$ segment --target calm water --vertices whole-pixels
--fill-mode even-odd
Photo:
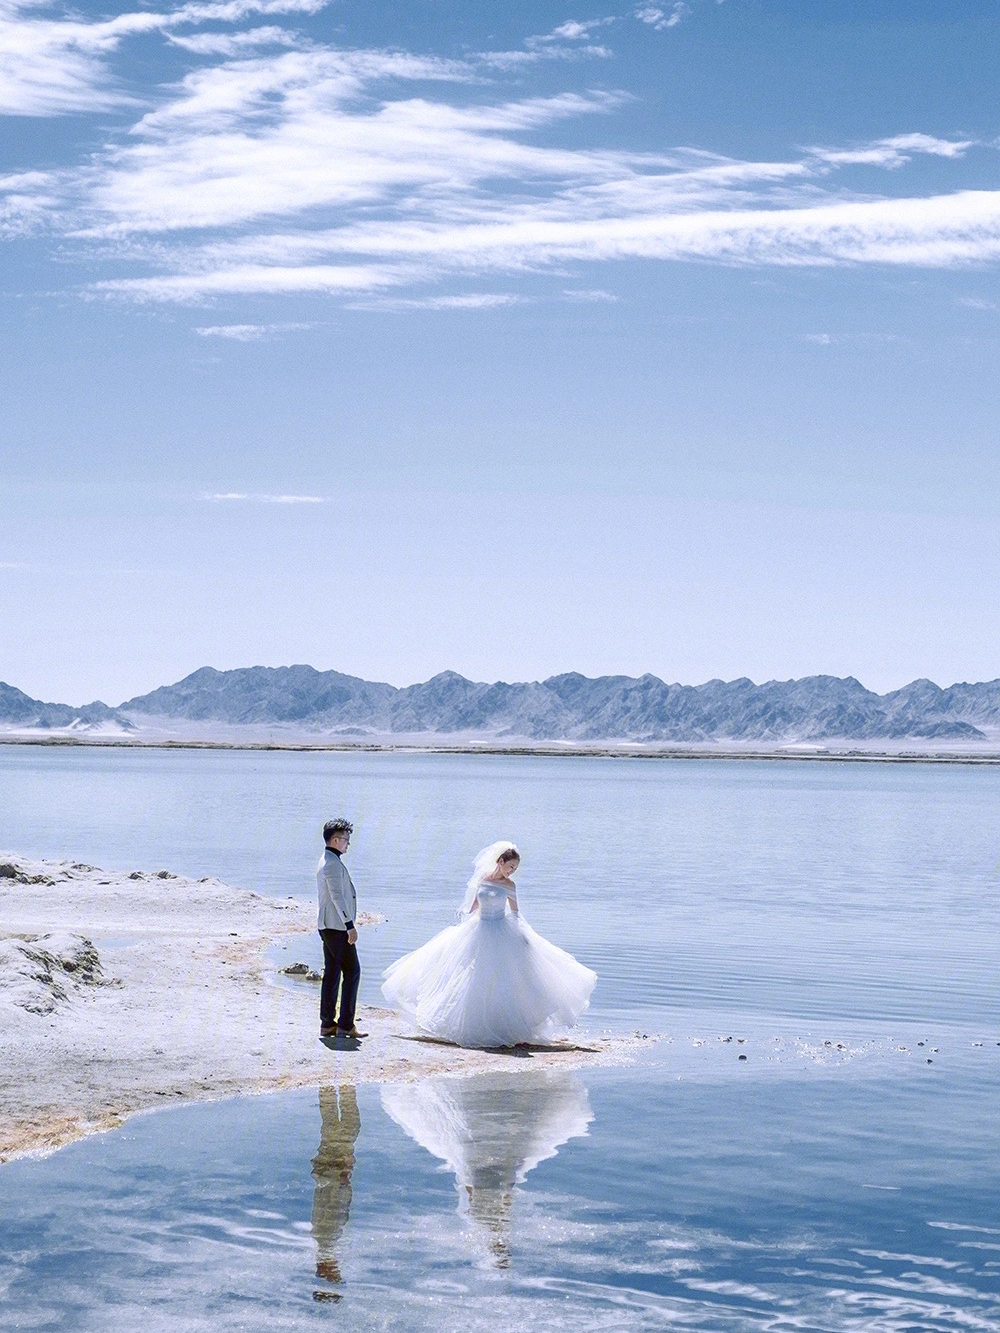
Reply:
[[[211,874],[268,893],[309,897],[321,819],[344,810],[358,822],[350,864],[364,904],[390,921],[363,936],[364,997],[373,1000],[384,963],[449,922],[476,849],[505,835],[522,845],[521,899],[532,924],[600,972],[589,1026],[665,1032],[669,1037],[629,1069],[305,1092],[180,1109],[133,1119],[124,1130],[0,1170],[0,1328],[298,1329],[334,1324],[346,1329],[582,1329],[829,1330],[1000,1329],[1000,1212],[998,1201],[1000,771],[989,768],[480,757],[0,749],[0,847],[39,856],[68,856],[107,866]],[[312,962],[311,940],[291,950]]]

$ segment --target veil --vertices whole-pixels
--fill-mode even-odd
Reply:
[[[471,910],[481,883],[495,869],[502,854],[507,851],[517,851],[515,844],[509,840],[499,840],[480,851],[475,859],[472,877],[468,881],[466,893],[458,915],[467,915]]]

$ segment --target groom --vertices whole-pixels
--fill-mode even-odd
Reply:
[[[317,881],[319,905],[318,926],[323,945],[324,963],[320,1010],[320,1037],[361,1038],[369,1034],[358,1031],[355,1025],[355,1010],[360,977],[360,966],[356,949],[357,931],[355,926],[356,904],[355,888],[342,858],[349,846],[353,827],[346,819],[339,818],[327,822],[323,829],[325,849],[317,870]],[[339,1018],[337,1012],[338,989],[340,993]]]

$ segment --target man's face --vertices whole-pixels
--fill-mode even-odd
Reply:
[[[350,834],[345,831],[339,832],[331,836],[327,845],[331,848],[343,854],[348,848],[351,840]]]

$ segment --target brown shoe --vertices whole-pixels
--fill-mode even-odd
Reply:
[[[319,1034],[321,1038],[333,1037],[338,1035],[338,1029],[334,1026],[321,1026]]]
[[[349,1030],[338,1028],[336,1034],[338,1038],[350,1038],[359,1040],[368,1036],[368,1033],[359,1031],[356,1027]]]

